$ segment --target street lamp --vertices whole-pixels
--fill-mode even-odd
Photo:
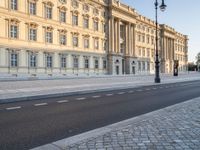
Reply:
[[[156,53],[155,68],[155,83],[160,83],[159,69],[159,65],[160,61],[159,63],[158,52],[158,24],[157,17],[158,11],[157,13],[158,7],[158,0],[156,0],[155,3],[155,12],[156,26]],[[166,7],[167,7],[164,2],[164,0],[162,0],[162,4],[160,5],[160,9],[161,11],[165,11]]]

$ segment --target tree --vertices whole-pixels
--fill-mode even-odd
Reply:
[[[199,72],[200,70],[200,52],[199,52],[196,57],[196,64],[197,66]]]

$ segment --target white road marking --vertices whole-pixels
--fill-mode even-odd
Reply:
[[[158,87],[161,89],[163,89],[163,87]]]
[[[98,98],[102,96],[99,95],[95,95],[97,96],[92,96],[92,98]]]
[[[156,90],[158,88],[153,88],[151,89]]]
[[[79,97],[81,98],[76,98],[76,100],[85,100],[87,98],[83,97]]]
[[[149,91],[147,90],[151,90],[148,88],[146,89],[145,90]]]
[[[167,86],[165,86],[165,88],[170,88]]]
[[[130,91],[127,93],[133,93],[135,91]]]
[[[110,94],[106,94],[106,96],[112,96],[113,94],[111,92]]]
[[[61,101],[57,101],[57,103],[65,103],[70,101],[67,100],[59,100]]]
[[[5,109],[7,110],[11,110],[20,109],[22,107],[20,106],[15,106],[17,107],[11,107]]]
[[[117,94],[121,95],[126,93],[124,92],[120,92],[118,93]]]
[[[33,105],[37,107],[38,106],[43,106],[48,104],[46,103],[37,103],[39,104],[35,104]]]

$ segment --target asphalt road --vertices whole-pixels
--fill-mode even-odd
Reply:
[[[0,150],[19,150],[28,149],[42,145],[68,137],[110,124],[114,123],[162,108],[191,99],[196,97],[200,97],[200,81],[196,81],[194,82],[186,82],[170,84],[150,86],[130,89],[104,92],[80,95],[71,96],[48,99],[44,99],[25,102],[18,102],[0,105]]]

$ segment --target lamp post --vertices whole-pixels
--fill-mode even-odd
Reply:
[[[161,82],[159,72],[159,65],[160,61],[159,63],[158,52],[158,23],[157,18],[158,20],[157,16],[158,12],[158,0],[156,0],[155,3],[155,12],[156,26],[156,53],[155,68],[155,83],[159,83]],[[162,0],[162,4],[160,6],[161,11],[164,11],[167,6],[165,5],[164,0]]]

